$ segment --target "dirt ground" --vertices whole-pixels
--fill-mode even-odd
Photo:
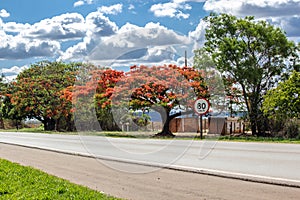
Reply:
[[[204,199],[228,199],[232,200],[261,199],[271,200],[294,199],[299,199],[300,193],[300,189],[296,188],[277,186],[243,181],[199,174],[163,169],[158,169],[142,166],[101,160],[40,150],[4,144],[0,144],[0,157],[27,166],[31,166],[51,174],[71,181],[78,184],[87,186],[93,189],[121,198],[137,200],[159,199],[166,200],[170,199],[174,200],[179,199],[195,199],[199,200]],[[134,171],[149,171],[149,173],[131,173],[115,170],[110,166],[123,165],[124,168],[129,168]],[[142,170],[139,168],[146,168]]]

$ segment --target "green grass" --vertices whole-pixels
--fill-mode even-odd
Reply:
[[[274,137],[264,137],[246,136],[221,136],[217,139],[220,141],[228,141],[245,142],[261,142],[278,143],[291,143],[300,144],[300,140],[298,139],[289,139]]]
[[[241,142],[258,142],[279,143],[293,143],[300,144],[300,139],[289,139],[273,137],[265,137],[245,136],[225,136],[207,137],[203,136],[204,139],[211,140]],[[133,132],[89,132],[85,133],[82,133],[82,134],[98,136],[116,137],[123,138],[131,138],[146,139],[150,137],[150,138],[157,139],[164,139],[169,140],[167,139],[190,140],[201,140],[199,135],[198,133],[196,137],[180,135],[182,136],[176,136],[175,138],[165,137],[161,137],[155,138],[157,137],[151,137],[151,135],[137,134],[139,133]],[[152,133],[152,136],[155,134],[156,133]]]
[[[76,135],[79,133],[75,132],[66,132],[50,131],[45,131],[43,127],[39,127],[35,128],[25,128],[15,129],[17,128],[6,129],[0,130],[3,132],[22,132],[39,133],[56,134],[63,134]]]
[[[41,171],[34,169],[30,167],[26,167],[1,159],[0,160],[0,199],[11,200],[19,199],[44,200],[61,200],[66,200],[70,199],[75,200],[95,199],[104,200],[111,200],[116,198],[111,197],[96,191],[89,189],[89,188],[70,183],[71,182],[47,174]]]
[[[196,136],[198,137],[190,137],[182,135],[183,136],[178,136],[174,138],[163,137],[155,138],[157,137],[152,137],[156,132],[149,133],[145,134],[136,132],[126,132],[110,131],[96,132],[98,131],[92,132],[86,132],[81,133],[75,132],[66,132],[48,131],[44,131],[42,127],[38,127],[40,128],[23,128],[18,130],[14,129],[2,130],[0,131],[14,132],[18,131],[19,132],[27,132],[40,133],[53,134],[82,135],[104,136],[108,137],[125,138],[149,139],[149,137],[155,139],[168,139],[189,140],[200,140],[199,135]],[[207,138],[205,139],[212,140],[225,141],[246,142],[259,142],[280,143],[289,143],[300,144],[300,139],[289,139],[274,137],[266,137],[244,136],[216,136],[218,137]]]

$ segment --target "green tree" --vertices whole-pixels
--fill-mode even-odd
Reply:
[[[269,90],[265,96],[264,95],[263,109],[264,113],[270,115],[277,114],[281,114],[287,116],[285,117],[294,118],[300,118],[300,72],[293,71],[293,72],[289,78],[289,79],[283,82],[279,83],[279,84],[276,88]]]
[[[293,72],[287,81],[282,82],[275,88],[268,91],[264,98],[263,106],[262,106],[264,114],[270,119],[273,124],[272,130],[276,132],[281,131],[286,128],[287,129],[291,128],[290,124],[295,127],[294,131],[290,131],[286,133],[290,136],[297,136],[298,134],[297,122],[300,118],[300,72],[293,71]],[[291,124],[292,121],[295,121],[295,123]]]
[[[236,17],[228,14],[212,14],[204,19],[208,24],[206,31],[206,41],[204,47],[207,52],[211,54],[216,67],[227,77],[238,85],[242,91],[243,99],[247,108],[250,120],[252,134],[259,135],[264,132],[264,123],[261,107],[264,94],[278,82],[278,78],[282,76],[285,71],[291,66],[293,67],[295,63],[288,65],[286,63],[292,55],[296,58],[294,52],[295,46],[293,42],[288,41],[287,37],[282,30],[271,25],[265,21],[255,21],[253,17],[246,17],[242,19]]]
[[[13,124],[15,124],[17,130],[19,127],[19,125],[23,119],[24,120],[26,118],[26,114],[20,109],[15,106],[14,105],[12,100],[11,99],[13,93],[16,92],[16,88],[15,88],[13,83],[7,83],[5,89],[1,92],[3,92],[2,99],[2,105],[1,109],[3,117],[3,118],[12,120]]]
[[[77,63],[66,64],[61,62],[54,62],[44,61],[31,65],[31,68],[25,70],[18,75],[15,82],[11,83],[11,91],[6,95],[10,98],[10,103],[7,107],[6,112],[8,117],[20,119],[27,117],[28,118],[34,118],[42,122],[45,130],[73,129],[72,124],[72,116],[71,114],[72,104],[64,98],[62,98],[62,90],[74,84],[76,73],[81,64]]]
[[[300,72],[300,55],[299,57],[300,53],[300,41],[297,46],[296,44],[293,48],[292,55],[290,61],[291,65],[291,69],[297,72]]]
[[[219,70],[217,69],[215,64],[211,56],[203,47],[194,51],[194,67],[203,71],[205,75],[204,79],[208,86],[210,93],[210,102],[212,107],[214,111],[212,112],[221,112],[227,110],[229,110],[231,117],[239,111],[244,111],[243,101],[241,98],[241,91],[235,85],[235,81],[221,74]]]
[[[5,93],[6,95],[7,86],[8,84],[4,82],[4,75],[2,74],[0,78],[0,129],[4,129],[5,128],[4,125],[4,116],[3,112],[5,97],[6,99]]]

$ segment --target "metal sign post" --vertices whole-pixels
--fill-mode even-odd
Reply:
[[[200,138],[202,141],[203,137],[203,118],[201,114],[200,116]]]
[[[194,104],[194,110],[200,117],[200,138],[203,139],[203,115],[204,115],[209,112],[210,104],[208,100],[204,98],[200,98],[196,100]]]

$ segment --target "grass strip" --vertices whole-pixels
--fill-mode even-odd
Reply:
[[[291,139],[275,137],[264,137],[246,136],[221,136],[217,139],[220,141],[228,141],[245,142],[260,142],[277,143],[287,143],[296,144],[300,144],[300,140],[298,139]]]
[[[151,136],[154,136],[156,132],[147,133],[131,132],[108,131],[98,132],[100,131],[90,132],[84,132],[80,133],[76,132],[65,132],[49,131],[45,131],[41,128],[37,128],[24,128],[17,130],[16,129],[2,130],[0,131],[9,132],[25,132],[40,133],[51,134],[74,135],[79,135],[100,136],[120,138],[127,138],[146,139],[150,138],[155,139],[164,139],[193,140],[200,140],[199,134],[196,136],[184,136],[184,133],[180,136],[176,136],[175,138],[161,137],[157,138]],[[279,137],[267,137],[245,136],[232,136],[228,135],[224,136],[218,135],[220,136],[204,136],[204,139],[211,140],[225,141],[240,142],[255,142],[278,143],[283,143],[300,144],[300,140],[299,138],[291,139]]]
[[[6,160],[0,159],[0,199],[11,200],[19,199],[54,200],[52,199],[61,200],[66,200],[70,199],[75,200],[85,200],[90,199],[109,200],[118,199],[79,185],[77,185],[65,180],[48,174],[36,169],[29,167],[25,167],[15,163],[10,162]]]

